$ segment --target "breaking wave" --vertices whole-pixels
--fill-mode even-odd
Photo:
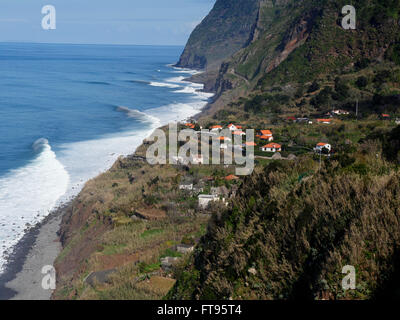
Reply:
[[[127,107],[121,106],[117,107],[117,111],[126,113],[129,117],[140,121],[144,123],[148,123],[156,125],[160,125],[160,119],[154,116],[145,113],[138,110],[127,108],[129,107]]]
[[[59,162],[47,139],[41,138],[32,143],[32,149],[37,156],[29,163],[25,166],[11,171],[6,175],[0,178],[0,269],[1,272],[7,257],[11,252],[12,248],[23,236],[27,227],[32,226],[41,221],[56,205],[59,198],[64,195],[67,189],[69,181],[69,176],[63,165]]]

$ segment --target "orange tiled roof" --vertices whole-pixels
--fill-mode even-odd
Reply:
[[[225,180],[236,180],[240,178],[232,174],[227,176],[226,175]]]
[[[248,146],[256,146],[257,144],[253,142],[246,142],[245,145]]]
[[[240,130],[235,130],[237,131],[233,131],[232,134],[235,135],[240,135],[244,133],[244,132]]]
[[[332,119],[317,119],[318,122],[331,122]]]
[[[259,131],[263,134],[261,135],[268,136],[268,135],[271,136],[272,134],[273,133],[269,130],[261,130]]]
[[[210,128],[212,129],[217,129],[215,128],[222,129],[222,126],[219,125],[215,125]]]
[[[280,145],[276,143],[272,143],[268,144],[262,147],[265,148],[274,148],[278,149],[281,148],[281,145]]]
[[[326,143],[321,142],[316,145],[318,146],[324,146],[328,143]]]

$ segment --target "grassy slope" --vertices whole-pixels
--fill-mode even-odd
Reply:
[[[399,166],[386,160],[382,154],[382,142],[375,140],[361,140],[355,146],[340,148],[333,159],[323,161],[320,172],[317,160],[313,161],[309,156],[303,156],[293,165],[286,162],[273,162],[246,179],[232,207],[212,219],[196,253],[190,262],[180,268],[176,284],[167,297],[173,299],[279,299],[363,299],[395,294],[398,287],[392,288],[390,283],[399,276],[400,224],[399,199],[400,185]],[[347,264],[355,266],[357,273],[357,289],[345,292],[341,289],[342,267]],[[397,146],[400,140],[399,128],[396,129]],[[249,268],[255,268],[255,274],[249,272]]]

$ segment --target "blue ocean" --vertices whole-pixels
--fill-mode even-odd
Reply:
[[[196,71],[171,67],[178,59],[183,48],[176,46],[135,46],[79,45],[14,43],[0,43],[0,272],[7,255],[29,227],[42,220],[54,208],[79,192],[85,182],[109,168],[119,156],[133,153],[136,147],[158,126],[190,117],[199,112],[211,95],[199,91],[203,86],[184,81]]]

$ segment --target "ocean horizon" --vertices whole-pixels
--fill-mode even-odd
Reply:
[[[44,219],[53,209],[75,196],[87,181],[108,169],[119,156],[132,154],[137,146],[156,128],[167,123],[182,120],[197,114],[206,104],[211,94],[198,91],[204,86],[183,80],[197,72],[192,70],[176,68],[172,66],[178,59],[183,48],[179,46],[103,45],[59,44],[2,42],[0,48],[0,149],[0,274],[9,254],[28,229]]]

